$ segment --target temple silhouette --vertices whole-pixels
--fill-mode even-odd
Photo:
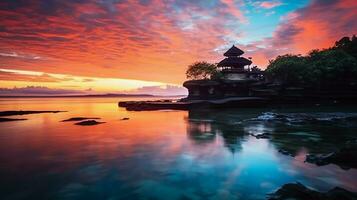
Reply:
[[[253,91],[251,90],[254,85],[263,79],[263,73],[255,67],[251,68],[252,61],[248,58],[242,57],[245,52],[234,45],[224,53],[225,58],[218,63],[217,66],[219,71],[223,76],[218,79],[190,80],[183,83],[183,86],[187,88],[189,92],[189,94],[187,98],[192,100],[197,99],[218,99],[230,97],[234,97],[251,96]]]

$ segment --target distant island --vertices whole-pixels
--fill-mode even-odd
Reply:
[[[42,95],[26,95],[8,96],[10,95],[4,96],[0,96],[0,98],[49,98],[68,97],[159,97],[161,96],[146,94],[119,94],[110,93],[106,94],[100,94],[82,95],[46,95],[48,96]]]

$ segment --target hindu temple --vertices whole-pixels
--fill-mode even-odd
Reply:
[[[217,63],[217,67],[222,76],[221,78],[217,79],[191,80],[184,82],[183,86],[187,88],[189,93],[187,99],[195,100],[196,99],[219,99],[231,97],[251,96],[251,92],[252,84],[259,82],[262,77],[262,73],[260,71],[252,70],[251,65],[252,63],[251,58],[247,58],[243,57],[244,51],[233,45],[230,49],[229,49],[223,54],[225,58]]]

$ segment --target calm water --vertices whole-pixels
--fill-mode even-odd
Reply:
[[[298,182],[321,191],[325,191],[337,186],[357,192],[357,169],[344,170],[334,164],[318,167],[304,162],[306,153],[324,153],[334,150],[346,140],[357,138],[357,122],[343,120],[347,116],[357,116],[357,108],[340,108],[339,110],[326,108],[274,109],[235,109],[215,111],[165,111],[131,112],[117,107],[118,98],[57,98],[55,99],[0,99],[0,111],[9,110],[65,110],[69,112],[53,114],[37,114],[21,116],[18,118],[28,118],[28,121],[5,122],[0,124],[0,199],[174,199],[265,199],[266,194],[273,192],[285,183]],[[74,125],[74,122],[59,122],[70,117],[99,117],[106,123],[95,126],[86,127]],[[272,139],[257,139],[249,134],[258,134],[264,132],[273,133]],[[279,148],[296,154],[295,158],[278,153]],[[307,123],[303,120],[306,116],[318,119],[318,123]],[[273,113],[282,113],[289,117],[284,120],[278,120]],[[128,116],[130,120],[119,120]]]

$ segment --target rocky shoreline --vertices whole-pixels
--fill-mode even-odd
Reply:
[[[306,155],[305,163],[306,162],[316,164],[316,165],[321,166],[327,165],[331,163],[339,166],[343,169],[347,170],[351,168],[357,168],[357,140],[352,140],[354,141],[347,141],[344,147],[343,147],[337,151],[326,154],[312,154]]]
[[[185,98],[177,100],[167,99],[160,100],[142,101],[122,101],[118,102],[118,106],[126,108],[126,110],[131,111],[141,111],[164,110],[170,109],[173,110],[183,110],[202,109],[200,108],[209,109],[232,108],[255,108],[273,106],[292,105],[297,106],[312,105],[316,106],[325,105],[341,106],[339,105],[356,105],[357,98],[348,98],[342,99],[309,97],[299,96],[284,96],[280,97],[252,96],[243,96],[239,97],[230,97],[219,99],[203,99],[197,100],[189,99]]]
[[[0,122],[8,122],[17,121],[21,121],[28,120],[25,118],[8,118],[10,115],[10,117],[20,115],[38,114],[45,113],[54,113],[67,112],[65,111],[25,111],[19,110],[21,111],[0,111]]]
[[[229,98],[212,100],[167,100],[145,101],[122,101],[118,103],[118,107],[123,107],[130,111],[139,111],[160,110],[170,109],[175,110],[187,110],[199,108],[216,108],[239,107],[259,107],[264,106],[268,104],[268,99],[260,97],[233,97]]]

